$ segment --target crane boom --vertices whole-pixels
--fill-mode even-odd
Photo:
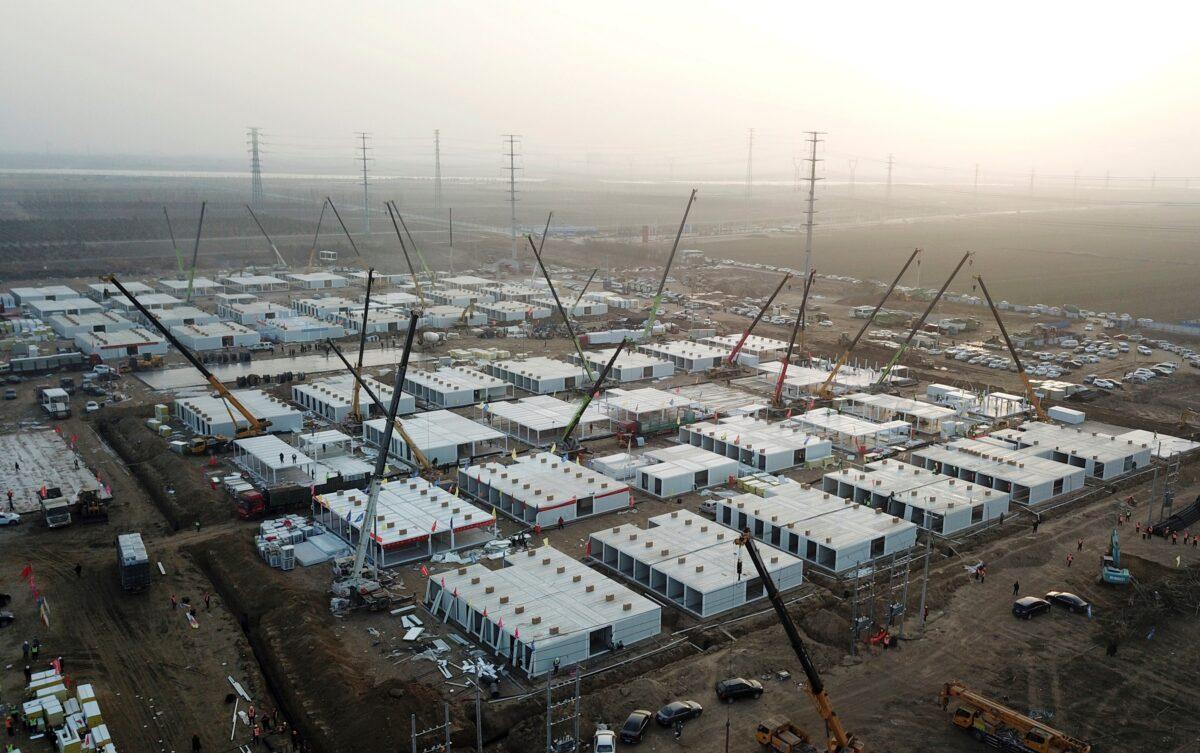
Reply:
[[[425,300],[418,276],[413,265],[399,225],[397,222],[397,212],[395,211],[391,202],[384,202],[387,209],[393,225],[408,268],[412,277],[417,295],[422,307],[426,306]]]
[[[306,271],[311,272],[313,268],[317,252],[317,245],[325,211],[329,199],[325,199],[322,203],[317,225],[315,230],[313,243],[311,248]]]
[[[816,271],[814,267],[810,272],[808,277],[805,281],[801,304],[795,321],[785,357],[782,362],[773,397],[773,403],[779,406],[788,367],[792,356],[798,332],[802,334],[805,327],[806,307],[812,285],[815,279]]]
[[[572,307],[573,310],[579,304],[598,271],[598,267],[592,271],[577,297]]]
[[[423,268],[423,271],[432,278],[434,278],[434,274],[425,259],[415,239],[407,227],[406,223],[398,207],[393,200],[392,203],[395,215],[399,220],[400,224],[408,238]],[[436,278],[432,281],[436,282]]]
[[[142,315],[188,360],[190,364],[200,372],[212,389],[237,410],[248,422],[248,431],[254,435],[261,434],[271,422],[254,416],[195,356],[189,349],[185,346],[113,275],[101,276],[102,281],[112,284],[126,297],[130,300]]]
[[[183,259],[179,251],[167,208],[164,204],[163,211],[168,229],[173,249],[176,255],[178,271],[181,277],[185,274]]]
[[[371,301],[370,297],[373,284],[373,268],[368,269],[364,304],[362,317],[358,352],[355,373],[361,373],[363,362],[367,332],[369,310]],[[351,414],[356,420],[361,421],[362,417],[360,405],[360,390],[359,383],[356,379],[353,388]]]
[[[357,256],[362,257],[353,238],[341,217],[336,207],[331,198],[327,196],[326,201],[331,209],[332,209],[337,220]]]
[[[742,348],[755,327],[780,292],[791,277],[791,273],[786,273],[780,283],[761,308],[730,353],[727,358],[727,364],[732,365],[735,361]]]
[[[592,370],[584,356],[580,343],[576,335],[569,316],[563,306],[541,257],[540,250],[534,242],[532,236],[526,235],[538,266],[541,270],[560,314],[567,329],[577,353],[589,379],[594,378]],[[545,239],[545,235],[543,235],[543,245]]]
[[[1013,359],[1019,375],[1022,380],[1026,395],[1034,409],[1038,420],[1048,420],[1048,416],[1046,415],[1027,375],[1000,315],[981,276],[976,276],[976,280],[997,323],[1007,347]]]
[[[579,408],[566,427],[560,441],[564,447],[568,446],[570,437],[590,404],[602,388],[603,382],[610,372],[622,350],[629,341],[623,338],[609,360],[601,371],[590,389],[585,395]]]
[[[249,204],[246,204],[245,207],[254,221],[260,231],[264,235],[277,259],[284,268],[288,267],[287,263],[271,238]]]
[[[1067,753],[1091,753],[1093,746],[1088,742],[1068,735],[1039,721],[1035,720],[968,688],[962,682],[953,682],[945,684],[939,695],[943,708],[948,708],[951,699],[956,699],[1003,726],[1017,731],[1023,739],[1028,733],[1033,732],[1038,744],[1045,744],[1044,748],[1037,749]]]
[[[826,379],[818,389],[817,394],[823,397],[831,395],[830,386],[836,378],[839,370],[846,362],[854,349],[894,290],[913,261],[923,250],[917,247],[912,253],[875,307],[871,315],[864,322],[862,326],[853,339],[834,365]]]
[[[646,322],[644,330],[644,339],[650,339],[654,322],[657,317],[667,279],[682,236],[691,207],[696,198],[697,189],[692,189],[679,227],[661,279],[648,316]]]
[[[919,319],[913,325],[904,341],[882,371],[880,376],[874,386],[878,388],[886,382],[893,368],[902,356],[911,342],[916,333],[925,322],[932,311],[962,267],[972,256],[972,252],[966,252],[937,293],[931,300]]]
[[[791,646],[801,664],[808,681],[807,691],[826,726],[827,747],[830,753],[839,753],[863,750],[862,743],[845,731],[827,694],[822,680],[788,611],[785,603],[762,559],[750,530],[746,528],[736,540],[737,544],[744,546],[763,585],[768,599],[774,608]]]
[[[198,258],[201,234],[205,213],[206,205],[206,201],[202,201],[195,241],[194,246],[192,262],[188,280],[188,284],[186,294],[186,301],[190,303],[192,299],[194,281]]]

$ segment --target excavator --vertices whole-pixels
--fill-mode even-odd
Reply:
[[[967,731],[977,740],[1007,753],[1092,753],[1093,748],[1090,743],[1070,736],[971,690],[958,681],[945,684],[939,696],[943,709],[949,710],[951,702],[955,706],[951,722]]]
[[[863,742],[845,730],[826,691],[822,680],[787,609],[786,605],[763,561],[750,530],[746,527],[736,540],[737,545],[744,547],[764,587],[768,599],[774,608],[791,646],[801,664],[807,679],[807,691],[825,725],[824,750],[828,753],[863,753],[865,746]],[[764,720],[756,732],[756,738],[760,744],[779,750],[784,748],[798,753],[803,749],[788,743],[792,737],[805,742],[810,738],[789,722],[780,723],[776,720]]]
[[[975,279],[993,315],[998,326],[1021,379],[1027,398],[1034,409],[1038,421],[1048,421],[1049,419],[1042,407],[1040,402],[1026,373],[1017,351],[1013,344],[1000,315],[981,276],[976,276]]]
[[[183,343],[179,341],[161,321],[132,294],[125,287],[113,274],[100,277],[102,281],[112,284],[133,303],[135,307],[164,337],[177,350],[201,373],[212,390],[220,396],[226,407],[235,430],[233,440],[263,435],[271,422],[257,417],[224,386]],[[212,449],[218,449],[227,444],[230,438],[215,436],[199,436],[191,438],[185,449],[191,454],[203,454]],[[244,420],[245,428],[240,427],[238,419],[233,415],[233,410],[237,411]]]

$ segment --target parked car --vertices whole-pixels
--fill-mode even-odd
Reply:
[[[17,391],[13,388],[6,388],[4,392],[4,400],[13,400],[17,398]]]
[[[598,725],[593,737],[592,746],[593,753],[615,753],[616,749],[616,735],[604,725]]]
[[[21,521],[19,514],[12,512],[0,512],[0,526],[12,526],[19,525]]]
[[[1012,606],[1012,612],[1015,617],[1028,620],[1040,614],[1049,612],[1052,604],[1044,599],[1032,596],[1028,596],[1015,600]]]
[[[718,699],[722,701],[731,703],[735,700],[742,698],[759,698],[763,692],[763,685],[757,680],[734,677],[717,682],[715,688]]]
[[[88,401],[85,405],[85,413],[93,413],[99,411],[101,406],[98,402],[94,401]]]
[[[717,511],[717,501],[713,499],[705,499],[699,504],[698,512],[702,515],[715,518]]]
[[[1075,613],[1086,613],[1090,605],[1087,601],[1075,594],[1069,592],[1051,591],[1046,594],[1045,599],[1052,604],[1066,608]]]
[[[668,704],[659,709],[655,716],[656,723],[664,727],[671,727],[677,722],[685,722],[700,716],[703,710],[702,706],[698,702],[690,701],[676,701]]]
[[[0,611],[0,627],[6,627],[12,624],[15,620],[15,615],[9,611]]]
[[[643,736],[646,731],[652,716],[651,712],[647,710],[634,710],[629,716],[622,726],[619,733],[620,742],[626,744],[635,744],[641,741]]]

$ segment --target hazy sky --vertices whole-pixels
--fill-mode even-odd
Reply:
[[[322,170],[351,172],[354,131],[372,131],[380,170],[428,158],[433,128],[442,129],[447,173],[500,169],[500,133],[520,133],[528,169],[606,170],[637,175],[740,177],[745,172],[747,128],[756,128],[755,173],[789,178],[803,129],[827,130],[827,174],[845,173],[848,159],[859,158],[858,180],[878,179],[889,151],[910,174],[919,166],[948,167],[965,178],[975,162],[997,175],[1026,173],[1035,164],[1039,173],[1200,175],[1195,123],[1200,115],[1200,15],[1194,3],[884,3],[526,2],[162,2],[2,0],[0,14],[0,152],[184,155],[243,160],[246,125],[262,126],[271,145],[265,163],[303,162]]]

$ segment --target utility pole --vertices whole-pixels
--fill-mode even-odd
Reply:
[[[890,199],[892,192],[892,176],[894,164],[894,158],[893,154],[889,153],[887,161],[886,195],[886,197]]]
[[[434,129],[435,163],[434,167],[435,171],[434,203],[435,213],[440,213],[442,206],[442,181],[440,159],[440,129]]]
[[[825,132],[810,131],[808,141],[811,145],[811,155],[808,159],[809,164],[808,193],[806,216],[805,247],[805,256],[804,279],[808,280],[812,266],[812,244],[815,208],[815,186],[818,179],[816,175],[817,155],[817,145],[823,141],[818,137]]]
[[[260,153],[260,127],[249,127],[248,131],[251,160],[252,185],[251,190],[251,204],[257,207],[263,203],[263,192]]]
[[[754,127],[748,130],[748,145],[745,187],[746,197],[751,198],[753,191],[753,155],[754,133]]]
[[[514,263],[517,258],[517,230],[516,207],[517,200],[516,173],[519,169],[515,161],[518,155],[516,151],[520,136],[513,134],[505,134],[504,137],[507,147],[506,155],[508,159],[509,183],[511,253]]]
[[[926,529],[926,549],[924,558],[923,575],[919,609],[922,631],[923,635],[926,625],[926,617],[925,619],[927,590],[930,565],[932,541],[932,532]]]
[[[357,132],[360,139],[360,155],[357,160],[361,161],[362,171],[363,205],[364,218],[363,219],[363,233],[369,235],[370,231],[369,212],[368,173],[368,162],[373,160],[367,156],[369,148],[367,142],[370,136],[369,132]]]

